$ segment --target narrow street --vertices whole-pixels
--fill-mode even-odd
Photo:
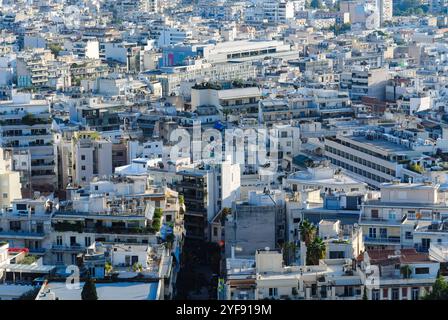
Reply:
[[[216,299],[217,295],[217,287],[219,267],[220,257],[220,248],[216,245],[199,241],[187,240],[184,247],[180,272],[177,284],[177,295],[176,299],[204,300],[211,299]]]

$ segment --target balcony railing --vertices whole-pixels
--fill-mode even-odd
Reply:
[[[400,243],[401,240],[400,237],[373,237],[365,236],[364,239],[365,242],[386,243]]]
[[[404,215],[400,218],[391,219],[387,218],[379,217],[373,217],[366,215],[361,215],[360,223],[372,222],[379,222],[392,224],[396,224],[398,225],[402,223],[407,219],[407,215]]]
[[[63,245],[53,244],[52,247],[53,250],[70,251],[82,251],[86,248],[85,247],[79,244],[65,245]]]

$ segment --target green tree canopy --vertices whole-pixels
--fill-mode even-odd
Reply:
[[[300,224],[299,229],[301,240],[302,241],[304,241],[306,246],[308,246],[313,240],[315,236],[317,230],[315,226],[307,220],[306,219]]]
[[[443,276],[439,276],[436,280],[433,286],[432,291],[432,292],[428,294],[423,298],[426,300],[448,300],[448,284],[444,278]]]
[[[317,265],[319,264],[319,260],[325,258],[326,250],[326,245],[321,238],[317,237],[307,246],[306,264],[309,265]]]
[[[89,277],[84,285],[84,286],[81,293],[81,299],[84,300],[98,300],[97,292],[95,283],[93,279]]]

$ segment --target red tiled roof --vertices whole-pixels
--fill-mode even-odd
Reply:
[[[405,264],[409,263],[428,262],[434,262],[429,259],[429,254],[417,252],[414,248],[405,249],[397,250],[390,249],[378,250],[380,249],[372,250],[366,250],[372,264],[381,264],[381,265],[393,263],[398,263]],[[357,259],[359,261],[364,261],[364,254],[360,254]]]

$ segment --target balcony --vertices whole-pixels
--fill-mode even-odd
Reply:
[[[45,248],[29,248],[29,252],[30,254],[39,255],[44,255],[47,251],[47,249]]]
[[[377,244],[375,243],[383,244],[400,244],[401,239],[399,238],[401,237],[391,237],[393,236],[387,237],[373,237],[365,236],[364,238],[364,242],[370,244]]]
[[[79,244],[75,243],[75,244],[68,245],[64,245],[52,244],[52,250],[55,251],[73,251],[77,252],[85,250],[85,247]]]
[[[382,225],[399,226],[407,219],[407,215],[405,215],[400,219],[391,219],[379,217],[373,217],[366,215],[362,214],[360,218],[359,224],[362,225],[376,225],[374,224]]]
[[[86,254],[84,257],[84,261],[87,262],[105,262],[105,258],[104,254],[100,253],[102,254]]]
[[[141,234],[143,235],[154,234],[153,230],[150,229],[152,228],[140,227],[109,227],[99,226],[97,227],[85,228],[84,232],[90,232],[100,234],[123,234],[136,235]]]
[[[20,230],[11,230],[7,231],[0,231],[0,239],[16,239],[37,240],[41,240],[45,238],[45,234],[44,233],[36,232],[32,232]]]

